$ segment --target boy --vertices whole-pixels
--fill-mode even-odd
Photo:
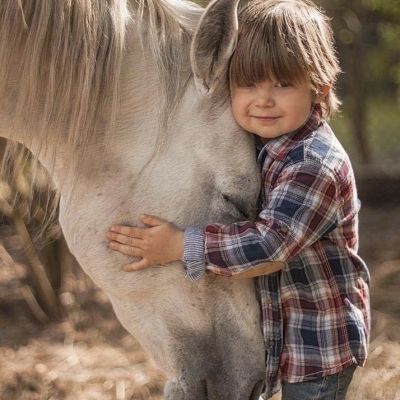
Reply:
[[[141,221],[150,228],[113,227],[107,235],[111,248],[142,259],[124,267],[128,271],[183,259],[188,279],[199,280],[205,271],[229,277],[257,276],[257,287],[262,308],[263,332],[267,350],[266,371],[267,399],[282,387],[282,400],[303,399],[344,400],[356,366],[363,366],[366,360],[370,326],[369,305],[369,274],[366,265],[358,255],[358,214],[359,208],[353,171],[347,155],[325,120],[338,109],[339,101],[334,92],[334,85],[340,70],[334,48],[331,29],[326,18],[311,2],[302,0],[262,0],[249,3],[240,14],[238,44],[230,64],[229,73],[233,114],[238,124],[259,138],[258,162],[262,167],[262,208],[255,222],[245,221],[228,225],[212,224],[202,229],[190,227],[183,232],[171,224],[154,217],[144,216]]]

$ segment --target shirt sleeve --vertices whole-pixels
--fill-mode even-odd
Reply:
[[[203,231],[201,228],[189,227],[184,230],[184,251],[183,260],[185,268],[186,274],[186,278],[192,281],[196,281],[200,279],[204,274],[206,269],[205,263],[204,248],[204,238]]]
[[[265,262],[274,261],[285,263],[305,248],[311,245],[335,228],[341,223],[342,204],[339,187],[339,183],[335,173],[322,163],[317,160],[313,162],[300,162],[286,167],[281,173],[272,189],[266,188],[264,207],[255,223],[249,221],[236,223],[228,225],[212,224],[206,227],[204,231],[204,259],[208,264],[207,269],[216,274],[228,276],[237,275]]]

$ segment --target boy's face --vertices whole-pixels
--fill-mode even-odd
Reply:
[[[232,109],[235,119],[242,128],[265,139],[275,138],[293,131],[301,127],[309,117],[311,109],[313,103],[322,99],[317,98],[309,83],[290,85],[281,84],[267,80],[248,87],[237,86],[231,88]]]

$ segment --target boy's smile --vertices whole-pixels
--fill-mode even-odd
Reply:
[[[259,124],[262,125],[268,126],[272,126],[278,121],[280,117],[279,117],[255,116],[256,115],[252,116],[254,119],[258,120]]]

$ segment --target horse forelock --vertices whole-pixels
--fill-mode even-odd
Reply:
[[[204,10],[196,4],[189,1],[175,0],[139,0],[138,14],[140,25],[147,28],[141,31],[142,45],[149,50],[157,66],[160,81],[164,94],[164,107],[160,117],[164,120],[161,125],[168,123],[168,117],[172,115],[182,96],[190,79],[193,75],[190,63],[189,47],[191,39]]]

